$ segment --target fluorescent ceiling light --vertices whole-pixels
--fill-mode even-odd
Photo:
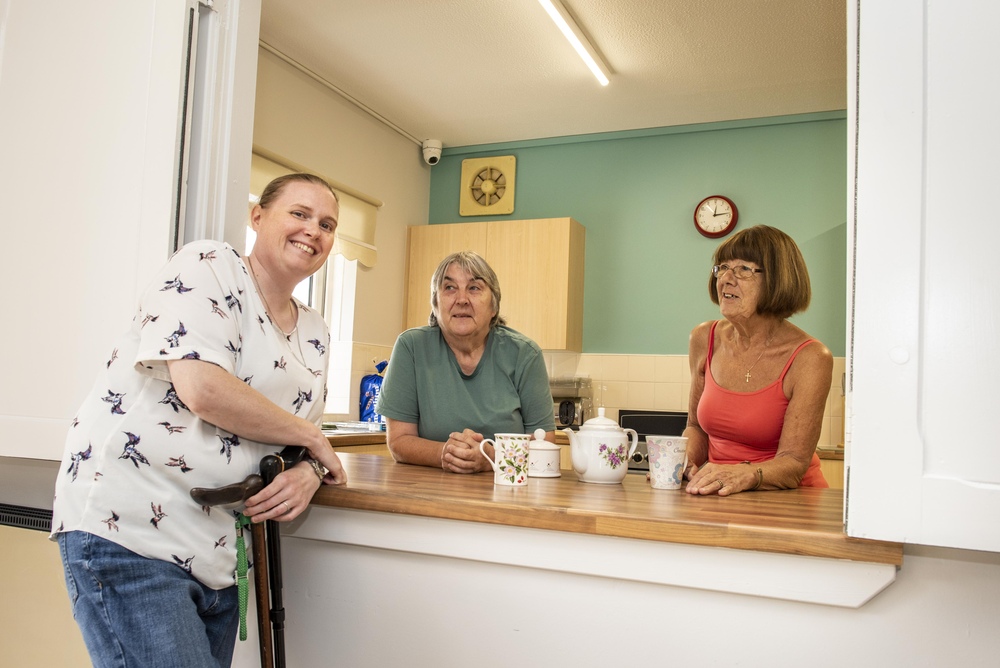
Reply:
[[[540,3],[603,87],[609,84],[609,69],[599,56],[582,31],[562,4],[560,0],[539,0]]]

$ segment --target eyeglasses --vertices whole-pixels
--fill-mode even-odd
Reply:
[[[712,266],[713,275],[717,278],[731,270],[736,279],[748,279],[757,273],[763,273],[765,270],[758,268],[752,268],[745,265],[731,266],[726,264]]]

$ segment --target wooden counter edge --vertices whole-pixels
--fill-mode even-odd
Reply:
[[[759,527],[737,527],[721,524],[668,523],[671,530],[665,535],[662,522],[652,523],[641,519],[603,518],[587,514],[528,508],[522,510],[492,509],[482,504],[460,505],[446,505],[422,499],[404,498],[393,499],[365,492],[338,494],[321,490],[313,501],[316,505],[382,512],[594,535],[704,546],[878,563],[900,566],[903,560],[903,544],[849,537],[845,534],[801,532]]]
[[[328,441],[334,448],[344,446],[371,445],[385,444],[386,440],[386,436],[385,432],[372,432],[368,433],[354,433],[332,434],[326,434]]]
[[[688,522],[597,513],[566,508],[501,505],[478,501],[447,503],[417,495],[354,488],[322,486],[312,501],[316,505],[539,529],[665,542],[877,563],[901,566],[903,559],[903,544],[850,537],[843,532],[809,531],[792,528],[751,526],[725,522]]]

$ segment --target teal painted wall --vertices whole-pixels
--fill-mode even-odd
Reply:
[[[810,273],[814,296],[809,310],[792,318],[796,324],[825,343],[836,356],[845,356],[847,156],[846,118],[843,112],[728,123],[446,149],[432,172],[429,224],[572,216],[586,227],[584,353],[686,354],[689,331],[699,322],[720,316],[707,296],[712,254],[719,242],[701,237],[693,227],[692,214],[697,203],[708,195],[723,194],[735,201],[739,210],[738,229],[763,223],[778,227],[793,237],[803,251]],[[516,155],[515,213],[508,216],[462,217],[457,213],[462,159],[492,155]]]

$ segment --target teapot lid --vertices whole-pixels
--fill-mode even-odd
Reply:
[[[614,429],[620,429],[619,425],[615,421],[605,417],[605,407],[598,407],[598,416],[588,420],[581,426],[581,430]]]

